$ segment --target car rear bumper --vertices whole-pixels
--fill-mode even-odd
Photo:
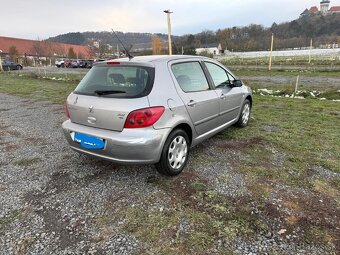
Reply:
[[[125,164],[151,164],[156,163],[159,161],[162,149],[166,139],[171,131],[169,128],[165,129],[159,129],[157,130],[152,127],[136,129],[125,129],[121,132],[107,130],[90,127],[73,123],[69,119],[62,124],[62,126],[65,136],[72,149],[80,153],[91,155],[118,163]],[[71,132],[75,132],[97,137],[105,140],[105,145],[104,149],[86,149],[72,139]]]

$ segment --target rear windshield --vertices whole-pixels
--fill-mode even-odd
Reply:
[[[154,68],[138,66],[122,66],[95,66],[90,70],[75,89],[74,93],[78,94],[99,96],[121,98],[133,98],[147,96],[151,91],[154,79]]]

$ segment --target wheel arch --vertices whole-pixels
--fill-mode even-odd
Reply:
[[[253,104],[253,99],[251,95],[249,95],[244,99],[248,99],[250,103],[251,108]]]
[[[185,131],[187,134],[189,138],[189,142],[191,146],[192,142],[193,136],[193,131],[190,125],[186,123],[179,123],[181,124],[177,124],[172,130],[172,131],[177,129],[181,129]]]

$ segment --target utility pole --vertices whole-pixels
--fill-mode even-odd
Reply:
[[[313,46],[313,42],[311,38],[310,44],[309,57],[309,64],[311,64],[311,51]]]
[[[271,70],[272,62],[272,54],[273,48],[274,34],[272,34],[271,41],[270,57],[269,60],[269,66],[268,70],[270,71]]]
[[[0,50],[0,72],[2,72],[3,71],[2,60],[1,56],[2,50]]]
[[[171,34],[171,30],[170,15],[170,14],[174,12],[172,12],[168,9],[169,10],[164,10],[164,14],[165,12],[167,15],[168,32],[168,41],[169,55],[172,55],[172,49]]]

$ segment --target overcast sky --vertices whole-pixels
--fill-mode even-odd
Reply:
[[[167,33],[166,15],[162,10],[169,9],[174,12],[171,14],[172,32],[175,36],[191,33],[197,33],[207,29],[212,30],[236,26],[244,26],[252,23],[270,26],[274,22],[279,23],[296,19],[303,10],[313,5],[319,6],[320,1],[312,0],[246,0],[242,1],[238,0],[133,0],[101,0],[97,1],[91,0],[60,0],[56,1],[40,0],[24,0],[10,1],[0,0],[1,11],[0,18],[0,36],[34,39],[43,39],[65,33],[72,32],[97,31],[113,30],[127,32]],[[340,5],[340,0],[332,0],[330,6]]]

